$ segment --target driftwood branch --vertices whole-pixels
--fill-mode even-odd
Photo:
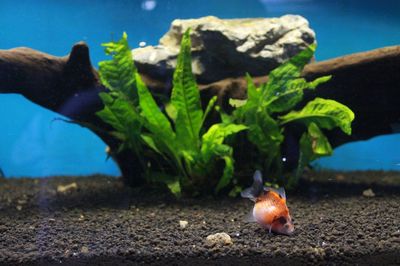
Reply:
[[[314,91],[306,90],[304,99],[301,105],[316,97],[333,99],[346,105],[354,111],[356,117],[352,125],[352,135],[348,136],[338,130],[327,132],[328,136],[334,147],[353,141],[366,140],[376,136],[395,133],[394,126],[400,122],[400,46],[393,46],[345,56],[329,60],[309,64],[305,66],[302,76],[309,80],[325,75],[332,75],[332,80],[320,86]],[[207,85],[202,85],[201,89],[205,95],[219,95],[221,104],[226,104],[229,98],[245,99],[246,95],[246,82],[244,78],[234,78],[220,81]],[[259,77],[254,79],[257,85],[267,81],[268,77]]]
[[[74,121],[89,123],[95,126],[94,132],[110,147],[111,151],[116,150],[120,144],[118,140],[105,133],[109,129],[108,125],[104,123],[97,117],[95,113],[103,108],[102,100],[98,97],[99,92],[106,91],[106,88],[100,84],[97,72],[91,65],[88,46],[82,42],[73,46],[70,55],[63,57],[58,57],[47,54],[28,48],[18,48],[7,50],[0,50],[0,93],[14,93],[21,94],[29,100],[43,107],[65,116]],[[128,178],[131,177],[139,177],[140,167],[133,158],[134,156],[128,150],[114,155],[114,157],[123,175],[130,182],[141,182],[140,178]]]
[[[95,115],[103,106],[98,93],[107,89],[100,84],[97,72],[91,65],[88,46],[84,43],[74,45],[69,55],[64,57],[57,57],[27,48],[18,48],[7,50],[0,50],[0,93],[14,93],[21,94],[29,100],[43,107],[58,113],[75,121],[91,123],[102,130],[93,130],[112,150],[116,150],[119,144],[117,140],[103,133],[110,128]],[[347,56],[307,65],[302,75],[308,79],[324,75],[333,75],[333,79],[316,90],[306,92],[304,102],[316,97],[320,97],[334,99],[349,106],[356,113],[356,119],[353,124],[353,134],[349,137],[338,131],[329,132],[328,135],[334,147],[351,141],[368,139],[378,135],[388,134],[392,133],[392,125],[398,122],[400,117],[400,45]],[[234,78],[200,86],[203,98],[209,98],[213,95],[218,95],[222,106],[228,98],[246,98],[246,83],[244,78]],[[129,151],[116,154],[114,158],[126,179],[135,182],[140,182],[139,178],[128,178],[134,176],[138,177],[137,172],[141,170],[134,157]],[[142,75],[149,87],[159,92],[169,92],[171,84],[149,79],[146,75]],[[266,77],[255,78],[256,83],[266,82]]]
[[[329,83],[324,84],[314,91],[308,91],[305,98],[306,101],[317,96],[336,100],[350,107],[356,115],[356,117],[352,125],[352,135],[348,136],[336,130],[328,133],[334,147],[353,141],[366,140],[376,136],[396,133],[395,127],[400,121],[400,46],[393,46],[341,57],[334,59],[307,65],[303,74],[306,78],[314,78],[323,75],[332,75],[332,79]]]

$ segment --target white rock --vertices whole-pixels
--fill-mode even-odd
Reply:
[[[265,75],[274,68],[311,44],[315,42],[315,33],[309,27],[308,21],[303,17],[295,15],[286,15],[279,18],[220,19],[212,16],[204,17],[198,19],[174,20],[169,31],[160,39],[160,45],[134,49],[133,54],[139,72],[166,79],[171,75],[176,64],[176,58],[179,51],[182,35],[190,26],[192,43],[193,70],[199,82],[206,83],[216,81],[224,78],[243,75],[247,72],[255,76]]]
[[[77,183],[76,182],[72,182],[72,183],[65,185],[58,185],[57,188],[57,192],[60,193],[66,193],[77,189],[78,187]]]
[[[371,188],[367,189],[363,191],[363,196],[368,197],[375,197],[375,194]]]
[[[179,220],[179,225],[181,229],[185,229],[188,225],[188,221],[182,220],[180,222]]]
[[[223,232],[222,233],[218,233],[207,236],[206,240],[206,244],[208,247],[212,247],[218,245],[229,245],[233,244],[233,243],[230,236],[227,234]]]

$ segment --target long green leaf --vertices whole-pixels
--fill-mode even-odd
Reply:
[[[260,104],[261,96],[261,90],[255,86],[254,82],[249,74],[246,74],[247,88],[247,96],[248,96],[247,100],[241,101],[235,100],[231,100],[231,105],[238,104],[239,102],[239,106],[237,106],[233,113],[233,117],[240,123],[244,123],[245,117],[246,115],[250,113],[254,113],[262,107]]]
[[[262,87],[263,94],[262,99],[267,102],[278,94],[282,94],[288,90],[287,85],[288,85],[288,81],[299,78],[302,70],[306,64],[310,61],[314,54],[316,46],[314,43],[302,51],[283,64],[271,71],[268,76],[268,81],[266,85]]]
[[[308,162],[316,159],[322,156],[327,156],[332,154],[333,152],[332,148],[327,138],[315,123],[311,123],[308,127],[308,131],[301,136],[300,145],[300,149],[302,153],[306,156]]]
[[[203,142],[205,143],[222,144],[225,138],[230,135],[237,133],[246,129],[247,129],[247,126],[239,124],[224,124],[218,123],[220,124],[215,124],[210,127],[209,129],[202,137]]]
[[[279,151],[279,146],[283,141],[284,137],[281,132],[279,126],[275,120],[271,118],[265,110],[261,110],[257,112],[249,112],[246,116],[246,123],[249,127],[248,134],[248,138],[262,153],[267,154],[271,156],[275,155]]]
[[[163,114],[150,92],[147,87],[143,82],[138,74],[136,74],[136,82],[138,90],[139,98],[139,102],[142,112],[142,114],[146,120],[145,127],[151,132],[158,138],[162,139],[165,143],[173,143],[175,138],[175,134],[172,129],[171,125],[167,117]]]
[[[102,100],[104,104],[104,109],[96,113],[102,120],[110,125],[115,129],[120,132],[129,133],[128,130],[128,125],[132,125],[132,128],[136,128],[136,132],[140,130],[140,120],[141,120],[139,116],[128,102],[122,99],[113,99],[110,94],[104,93],[100,93],[99,95]]]
[[[191,63],[191,49],[190,30],[188,29],[184,34],[182,38],[181,47],[177,62],[177,65],[174,73],[171,100],[172,105],[176,108],[177,114],[176,123],[175,125],[176,133],[181,142],[186,149],[199,147],[199,134],[202,123],[203,116],[203,112],[201,107],[200,94],[195,78],[192,72]]]
[[[303,172],[304,167],[308,165],[312,161],[323,156],[330,156],[333,152],[332,148],[327,138],[319,128],[316,124],[311,122],[308,127],[308,131],[304,133],[300,139],[300,154],[297,169],[294,177],[289,180],[288,186],[293,187],[297,184],[300,177]]]
[[[228,145],[222,144],[227,136],[235,134],[239,132],[247,129],[247,127],[243,125],[237,124],[215,124],[209,128],[209,129],[202,137],[201,156],[201,160],[206,163],[210,162],[214,157],[222,157],[230,154],[231,149]]]
[[[286,124],[290,122],[300,122],[306,124],[307,126],[313,121],[318,127],[326,129],[333,129],[334,127],[338,127],[345,133],[349,135],[351,134],[351,123],[354,119],[354,113],[346,106],[333,100],[329,100],[320,98],[317,98],[307,104],[302,110],[298,111],[293,111],[285,115],[280,117],[280,124],[282,125]]]
[[[220,179],[215,189],[216,192],[219,192],[222,188],[226,187],[230,183],[233,176],[234,170],[234,160],[232,156],[223,156],[223,160],[225,161],[225,165],[222,177]]]
[[[135,86],[135,77],[136,69],[133,62],[131,51],[128,44],[127,38],[127,34],[125,32],[122,37],[119,41],[115,42],[111,42],[103,44],[106,54],[112,56],[112,60],[105,61],[99,62],[99,73],[101,81],[108,88],[113,91],[117,91],[122,93],[126,99],[134,103],[137,103],[137,94]]]
[[[104,109],[96,113],[104,122],[112,126],[116,130],[109,133],[118,139],[122,140],[125,144],[120,147],[126,148],[132,148],[138,153],[141,149],[141,140],[140,136],[142,125],[142,118],[136,112],[131,103],[123,99],[118,98],[114,99],[110,94],[104,93],[100,93],[99,95],[102,100],[104,104]]]
[[[203,115],[201,126],[203,126],[206,119],[213,108],[214,107],[217,100],[218,99],[217,96],[213,96],[209,101],[205,111]]]
[[[303,98],[303,91],[306,89],[315,89],[317,86],[330,80],[332,76],[323,76],[312,81],[308,82],[303,78],[299,78],[287,81],[285,85],[287,91],[281,92],[277,92],[274,97],[273,95],[269,101],[264,104],[268,109],[270,113],[274,113],[279,112],[277,113],[285,112],[295,107]]]

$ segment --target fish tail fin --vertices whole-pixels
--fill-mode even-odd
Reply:
[[[255,201],[258,196],[263,192],[263,184],[262,175],[260,171],[258,170],[256,170],[253,177],[253,183],[251,187],[245,189],[241,192],[241,196],[244,198],[248,198],[251,200]]]
[[[257,222],[257,221],[254,216],[253,214],[253,210],[250,211],[252,212],[250,212],[243,218],[243,222],[248,223],[250,223]]]

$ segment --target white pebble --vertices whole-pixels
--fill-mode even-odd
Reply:
[[[188,221],[182,220],[180,222],[179,220],[179,225],[181,229],[185,229],[188,225]]]
[[[371,188],[368,189],[363,191],[363,196],[368,197],[375,197],[375,193],[373,192]]]
[[[210,247],[212,247],[216,245],[229,245],[233,244],[233,243],[230,236],[227,234],[223,232],[224,233],[218,233],[207,236],[206,241],[206,245]]]

